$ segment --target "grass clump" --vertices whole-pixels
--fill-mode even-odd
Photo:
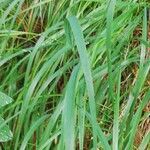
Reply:
[[[5,1],[0,1],[0,61],[0,90],[14,99],[12,103],[5,107],[1,107],[1,113],[3,117],[13,133],[13,137],[6,142],[1,142],[1,149],[28,150],[47,150],[51,149],[66,150],[72,150],[76,149],[85,150],[92,149],[117,150],[150,149],[150,121],[149,117],[150,109],[149,71],[150,67],[149,44],[149,2],[132,0],[128,1],[120,0],[84,0],[72,1],[63,0],[59,1],[51,0],[7,0]]]

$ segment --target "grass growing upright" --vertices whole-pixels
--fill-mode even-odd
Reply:
[[[1,115],[5,120],[5,125],[9,126],[14,136],[6,142],[0,142],[1,149],[13,150],[47,150],[51,149],[62,150],[86,150],[93,149],[116,150],[149,149],[150,145],[150,126],[149,113],[150,95],[149,91],[150,83],[149,68],[150,70],[149,47],[149,25],[148,14],[149,6],[148,2],[132,0],[128,1],[120,0],[63,0],[59,1],[53,0],[6,0],[0,2],[0,72],[0,91],[8,96],[13,98],[13,102],[6,106],[1,108]],[[6,102],[0,97],[0,103]]]

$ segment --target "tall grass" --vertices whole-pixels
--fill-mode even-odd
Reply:
[[[83,150],[91,149],[118,150],[149,149],[150,137],[150,125],[149,116],[150,110],[144,111],[146,106],[150,103],[149,76],[150,63],[149,54],[148,17],[149,3],[143,0],[139,1],[133,0],[128,1],[120,0],[58,0],[6,0],[0,2],[0,84],[0,90],[7,98],[6,94],[13,99],[13,103],[1,108],[1,116],[6,120],[4,121],[9,126],[13,136],[9,141],[1,142],[1,149],[16,150],[26,150],[47,150],[52,149],[63,150],[72,150],[76,149]],[[0,103],[4,101],[3,97],[0,97]],[[136,142],[137,137],[141,142]],[[142,137],[138,137],[139,131]]]

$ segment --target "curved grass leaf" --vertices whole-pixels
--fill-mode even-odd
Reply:
[[[76,82],[78,70],[78,66],[76,67],[75,67],[72,73],[69,81],[67,87],[64,101],[63,116],[63,133],[65,146],[65,150],[74,150],[75,148],[75,104]],[[68,126],[69,124],[69,128]]]
[[[97,128],[96,113],[95,98],[93,82],[91,70],[90,65],[90,63],[86,49],[85,43],[82,31],[81,32],[81,28],[75,16],[67,18],[67,19],[69,23],[74,36],[75,42],[75,43],[77,46],[78,51],[80,59],[81,65],[85,79],[87,89],[89,98],[89,102],[90,110],[92,118],[91,117],[92,121],[93,135],[93,145],[95,150],[97,146],[97,133],[96,126]],[[106,149],[110,149],[109,145],[106,140],[105,142],[108,144],[103,143],[103,147]],[[104,140],[105,139],[104,135],[101,134],[101,132],[100,131],[101,136]]]

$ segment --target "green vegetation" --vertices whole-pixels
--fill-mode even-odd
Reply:
[[[145,150],[150,148],[150,77],[149,73],[150,67],[150,55],[149,40],[150,36],[149,19],[148,13],[149,9],[149,3],[144,0],[0,0],[0,104],[0,143],[0,149],[9,150],[73,150],[77,149],[82,150],[132,150],[136,149]]]

